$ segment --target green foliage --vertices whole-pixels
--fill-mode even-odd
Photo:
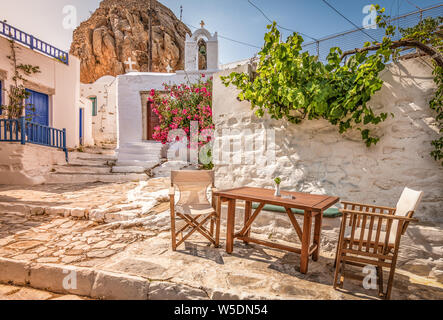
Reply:
[[[443,166],[443,69],[440,67],[436,67],[434,71],[434,77],[435,75],[434,81],[437,85],[437,89],[435,97],[430,101],[430,105],[431,109],[435,110],[436,114],[436,119],[438,126],[440,130],[440,138],[431,142],[435,149],[431,152],[431,156],[437,161],[442,161]]]
[[[372,96],[382,88],[383,82],[380,78],[380,72],[385,69],[386,64],[396,60],[401,50],[406,48],[399,47],[399,42],[395,47],[392,39],[398,32],[397,28],[390,24],[390,17],[384,14],[385,9],[375,5],[378,14],[377,19],[378,27],[385,29],[385,35],[381,43],[366,42],[361,50],[357,50],[345,61],[341,48],[332,48],[325,64],[318,61],[318,57],[302,51],[303,38],[299,34],[295,33],[287,38],[286,42],[281,41],[281,35],[275,22],[268,26],[269,32],[265,34],[265,43],[259,54],[259,60],[256,72],[251,76],[244,73],[233,73],[221,79],[226,86],[233,85],[240,89],[239,100],[248,100],[257,116],[262,117],[267,113],[274,119],[286,119],[292,123],[299,124],[302,120],[325,119],[337,127],[341,135],[351,129],[360,130],[363,141],[369,147],[381,139],[372,133],[373,128],[387,119],[388,113],[375,113],[368,103]],[[400,29],[402,40],[416,40],[441,51],[443,43],[441,37],[437,34],[443,18],[427,18],[415,26],[407,29]],[[437,120],[441,129],[442,116],[442,69],[436,65],[434,73],[438,90],[430,105],[437,113]],[[436,149],[431,155],[437,160],[443,159],[442,138],[432,143]]]
[[[432,18],[428,17],[415,26],[410,28],[400,28],[399,30],[402,35],[403,39],[413,39],[432,46],[437,49],[442,43],[442,37],[436,32],[439,28],[439,27],[443,22],[443,17]]]
[[[18,64],[17,61],[16,50],[20,48],[15,46],[15,42],[13,40],[9,40],[10,43],[11,55],[7,56],[11,63],[13,67],[14,73],[12,78],[13,84],[9,90],[4,89],[8,96],[8,104],[0,106],[1,109],[7,111],[7,117],[10,119],[14,119],[18,118],[22,116],[24,110],[28,110],[35,111],[34,105],[25,102],[29,97],[29,92],[27,92],[25,87],[23,83],[25,79],[25,76],[30,76],[37,73],[41,73],[39,67],[28,64]]]
[[[427,18],[412,28],[400,29],[403,39],[413,39],[431,46],[441,54],[443,54],[443,38],[438,31],[442,31],[440,27],[443,23],[443,17],[438,17],[436,18]],[[437,161],[441,161],[442,166],[443,164],[443,88],[443,68],[434,63],[435,67],[434,72],[433,70],[434,79],[437,89],[434,97],[430,102],[430,108],[435,111],[436,116],[435,117],[441,135],[440,138],[435,140],[431,143],[434,148],[430,155]]]
[[[206,156],[205,158],[209,160],[203,161],[200,160],[199,167],[200,170],[213,170],[214,166],[214,165],[212,161],[212,149],[209,144],[205,145],[200,151],[200,157],[198,158],[201,158],[202,153],[206,152]],[[206,148],[204,147],[209,146]]]
[[[381,89],[383,82],[378,77],[379,72],[383,70],[390,56],[388,49],[390,42],[386,40],[376,54],[358,53],[354,55],[343,64],[341,59],[342,51],[338,48],[332,48],[325,64],[318,61],[318,57],[302,51],[303,38],[295,33],[284,42],[280,42],[280,33],[275,23],[268,26],[269,31],[265,36],[265,45],[259,54],[260,58],[256,79],[250,80],[247,74],[234,73],[221,79],[226,85],[233,84],[240,89],[239,99],[250,101],[257,117],[263,117],[266,111],[274,119],[286,119],[292,123],[298,123],[305,119],[318,119],[322,118],[339,127],[339,132],[343,133],[354,127],[366,127],[378,124],[387,119],[387,114],[376,114],[367,103],[375,92]],[[368,146],[377,143],[379,138],[372,135],[369,128],[363,128],[362,137]]]
[[[280,185],[281,181],[281,178],[280,177],[276,177],[274,180],[274,182],[278,185]]]

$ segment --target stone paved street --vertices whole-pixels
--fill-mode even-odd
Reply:
[[[81,220],[72,220],[68,218],[56,218],[48,216],[26,216],[21,213],[7,213],[0,215],[0,256],[13,259],[44,263],[55,263],[87,265],[92,265],[98,260],[109,257],[125,249],[129,244],[155,236],[155,233],[138,228],[134,228],[126,230],[101,230],[96,222]]]
[[[0,300],[86,300],[87,298],[74,295],[62,295],[40,290],[37,290],[32,288],[7,285],[0,284]]]
[[[226,207],[222,214],[221,247],[216,249],[208,246],[204,238],[195,234],[175,252],[171,251],[169,203],[166,195],[169,183],[168,179],[152,179],[145,183],[102,184],[83,189],[78,186],[0,187],[0,205],[11,210],[0,210],[0,264],[9,266],[7,270],[0,270],[0,277],[21,275],[16,269],[22,265],[26,274],[20,280],[36,287],[65,294],[57,295],[29,288],[0,286],[0,298],[5,299],[77,299],[79,295],[102,299],[326,299],[378,299],[376,290],[367,290],[362,288],[363,276],[361,270],[348,269],[344,290],[337,291],[332,288],[333,264],[334,253],[340,219],[324,219],[321,256],[318,262],[310,262],[308,274],[304,275],[299,272],[300,255],[235,241],[234,254],[228,255],[224,250]],[[428,241],[425,236],[438,237],[440,228],[430,226],[411,226],[410,233],[405,240],[418,258],[411,258],[405,250],[401,251],[392,295],[392,299],[443,299],[443,286],[441,280],[440,242],[429,248],[424,246]],[[252,232],[265,240],[280,241],[289,245],[297,241],[288,221],[277,214],[267,213],[257,219]],[[86,282],[80,287],[82,293],[75,291],[72,297],[60,287],[66,268],[77,268]],[[242,209],[239,203],[238,221],[242,221]],[[88,201],[89,194],[95,192]]]
[[[126,183],[101,183],[79,184],[62,184],[29,186],[12,186],[0,185],[0,203],[7,203],[17,205],[25,205],[44,208],[82,208],[90,210],[101,208],[108,208],[127,203],[132,200],[131,197],[134,197],[134,193],[141,184],[138,182],[128,182]],[[150,179],[142,189],[146,192],[153,191],[163,187],[167,187],[168,179]]]

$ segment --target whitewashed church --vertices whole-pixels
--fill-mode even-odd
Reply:
[[[158,164],[161,158],[166,157],[165,146],[153,140],[154,127],[158,125],[158,118],[151,110],[151,106],[148,99],[151,89],[162,90],[164,83],[175,84],[197,81],[203,72],[208,77],[219,71],[218,54],[218,38],[217,33],[211,34],[205,27],[202,21],[202,27],[194,32],[192,36],[187,35],[185,45],[185,70],[173,70],[168,67],[169,73],[153,73],[139,72],[133,69],[135,57],[129,57],[126,63],[127,73],[116,78],[110,77],[105,77],[90,85],[82,85],[82,96],[91,99],[96,105],[92,110],[97,110],[93,119],[93,128],[95,143],[110,141],[114,139],[117,143],[117,153],[118,157],[117,164],[113,168],[114,173],[140,173]]]

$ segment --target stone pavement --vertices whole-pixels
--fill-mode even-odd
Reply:
[[[64,295],[52,293],[47,291],[37,290],[32,288],[7,285],[0,284],[0,300],[85,300],[89,298],[87,298],[74,295]]]
[[[163,199],[167,198],[169,183],[168,179],[160,178],[139,182],[113,183],[68,184],[28,186],[0,186],[0,212],[17,212],[35,215],[43,214],[64,216],[103,222],[107,222],[133,219],[139,217],[148,212],[156,202],[154,195],[156,191],[164,190]]]
[[[156,179],[146,183],[130,183],[105,185],[101,184],[92,190],[88,188],[82,188],[78,186],[50,186],[7,188],[0,189],[0,200],[16,199],[13,204],[16,208],[20,204],[26,205],[30,203],[36,207],[21,207],[15,212],[1,212],[0,217],[0,257],[10,258],[40,263],[53,263],[74,264],[84,266],[92,266],[105,259],[125,249],[129,244],[156,236],[160,229],[150,228],[136,223],[130,228],[124,230],[115,228],[122,222],[143,216],[148,222],[150,218],[155,219],[155,214],[167,210],[169,206],[164,196],[158,201],[150,197],[154,192],[164,189],[167,185],[164,179]],[[104,225],[102,221],[109,221],[110,225]],[[148,199],[146,203],[141,203],[141,199]],[[96,219],[100,212],[102,219]],[[4,207],[8,208],[8,203],[4,203]],[[147,203],[151,203],[147,207],[143,208]]]
[[[42,263],[58,263],[83,265],[87,266],[94,265],[96,260],[109,257],[125,249],[129,244],[155,236],[155,233],[139,228],[133,228],[126,230],[100,230],[96,222],[81,220],[72,220],[68,218],[56,218],[48,216],[26,216],[21,213],[8,213],[0,215],[0,256],[20,260]]]
[[[338,229],[339,219],[324,219],[321,256],[318,262],[310,262],[308,275],[299,273],[299,255],[236,241],[233,255],[227,255],[223,249],[225,229],[222,223],[222,247],[217,249],[209,246],[205,239],[195,234],[174,253],[170,247],[170,219],[167,198],[168,179],[153,179],[145,183],[101,184],[85,186],[0,187],[0,238],[0,281],[21,284],[66,295],[70,294],[104,299],[377,299],[377,291],[363,289],[363,273],[359,268],[348,268],[344,289],[337,291],[332,288],[333,258]],[[441,279],[441,229],[431,226],[412,226],[404,242],[408,247],[400,250],[400,260],[394,283],[392,299],[443,299],[443,285]],[[277,214],[268,213],[260,216],[254,224],[253,233],[269,241],[280,240],[294,243],[294,236],[290,224]],[[66,270],[77,271],[80,288],[76,290],[66,290],[61,286]],[[241,207],[237,219],[242,220]],[[225,222],[226,208],[221,221]],[[14,298],[15,293],[5,296]],[[77,215],[76,209],[84,213]],[[96,219],[100,213],[103,219]]]

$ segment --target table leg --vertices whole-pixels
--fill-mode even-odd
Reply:
[[[221,197],[217,197],[216,206],[216,231],[215,238],[216,242],[215,247],[219,247],[220,241],[220,236],[221,218],[221,203],[222,205]]]
[[[244,226],[246,225],[251,215],[252,211],[252,202],[250,201],[246,201],[245,204],[245,209],[244,222]],[[249,230],[246,234],[247,237],[250,237],[251,229],[249,229]],[[248,244],[248,242],[246,241],[243,242],[246,244]]]
[[[309,255],[310,243],[311,230],[312,224],[312,220],[311,211],[309,211],[305,210],[304,215],[303,231],[302,238],[301,258],[300,267],[300,272],[304,274],[306,274],[308,270]]]
[[[312,256],[313,261],[317,261],[319,257],[320,247],[320,240],[322,224],[323,212],[319,212],[315,217],[314,236],[313,243],[318,246],[317,247]]]
[[[233,252],[234,238],[235,216],[235,212],[236,200],[234,199],[230,199],[228,203],[228,209],[227,226],[226,247],[226,251],[229,255]]]

